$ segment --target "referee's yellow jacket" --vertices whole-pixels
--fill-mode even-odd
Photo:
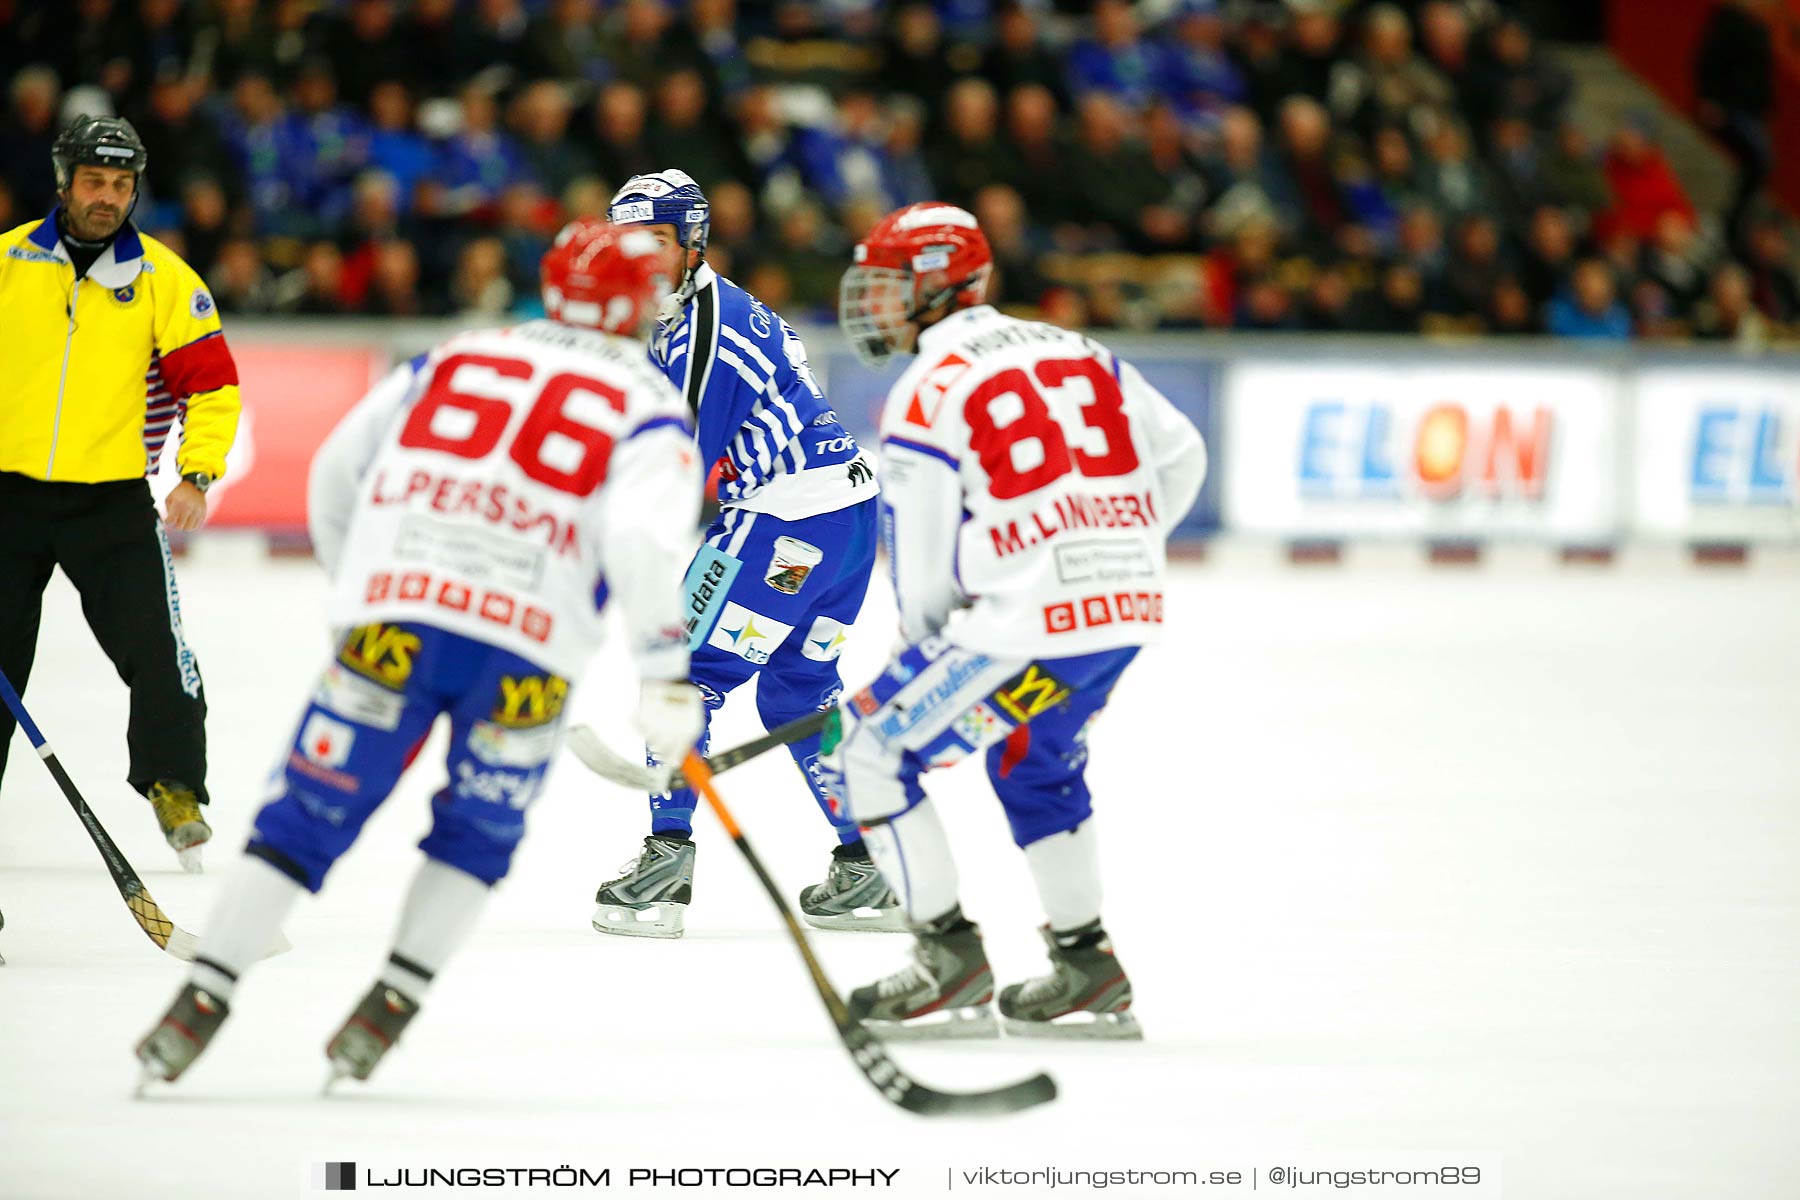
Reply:
[[[140,478],[155,467],[173,420],[184,414],[179,471],[222,476],[241,410],[236,368],[223,337],[217,309],[202,280],[178,255],[128,222],[79,282],[53,216],[0,234],[0,470],[49,481],[100,482]]]

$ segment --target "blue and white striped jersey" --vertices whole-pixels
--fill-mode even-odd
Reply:
[[[723,461],[718,491],[720,505],[764,512],[788,520],[839,510],[878,494],[872,462],[838,420],[813,378],[803,344],[790,326],[756,298],[702,263],[695,275],[695,293],[678,314],[662,323],[651,343],[650,357],[683,394],[695,416],[698,447],[705,462]]]

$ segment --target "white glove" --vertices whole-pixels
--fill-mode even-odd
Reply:
[[[645,680],[642,684],[635,720],[651,752],[662,762],[678,764],[697,743],[705,727],[705,708],[699,692],[686,681]]]

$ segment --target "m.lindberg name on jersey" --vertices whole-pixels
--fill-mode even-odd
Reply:
[[[989,532],[995,554],[1002,557],[1025,550],[1066,530],[1089,528],[1153,528],[1159,523],[1151,493],[1139,494],[1118,494],[1097,496],[1065,495],[1053,499],[1049,521],[1041,510],[1029,513],[1029,525],[1021,532],[1019,521],[1008,521],[990,528]]]
[[[579,553],[579,534],[574,521],[535,507],[529,496],[517,493],[505,485],[459,479],[422,470],[411,471],[403,482],[390,477],[386,469],[378,470],[369,502],[375,506],[411,504],[415,497],[421,498],[423,507],[445,515],[472,515],[493,524],[506,525],[516,532],[530,534],[542,530],[546,546],[563,555]]]

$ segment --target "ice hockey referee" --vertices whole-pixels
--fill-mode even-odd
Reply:
[[[0,669],[23,692],[35,657],[44,589],[59,564],[77,590],[90,629],[130,690],[128,783],[149,800],[165,838],[189,870],[199,870],[199,848],[212,834],[205,818],[205,699],[197,662],[185,638],[170,547],[147,483],[178,415],[184,428],[177,455],[182,479],[165,501],[169,528],[197,530],[206,519],[206,489],[223,474],[240,411],[237,377],[213,299],[197,274],[170,249],[139,232],[130,219],[141,190],[148,154],[129,121],[81,116],[60,134],[51,151],[60,205],[48,216],[0,235],[0,305],[5,331],[0,383]],[[0,768],[3,772],[15,721],[0,708]]]

